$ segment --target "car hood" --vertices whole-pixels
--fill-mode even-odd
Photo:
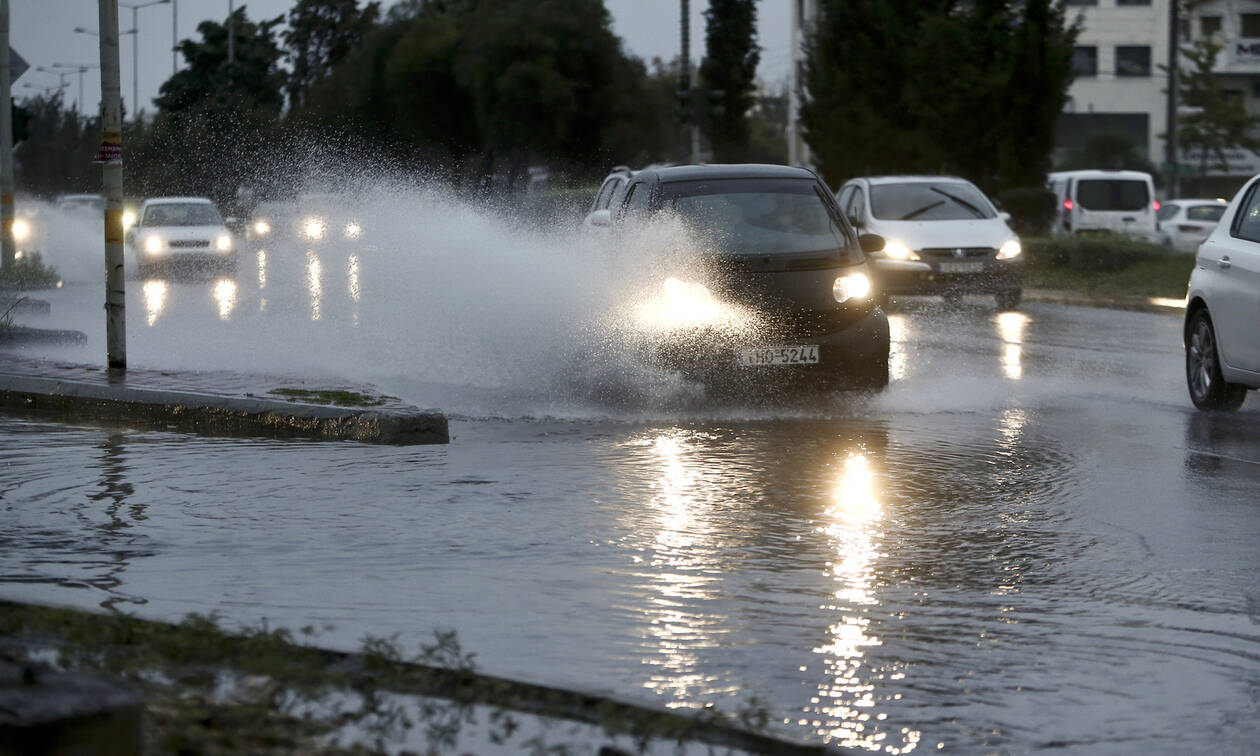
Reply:
[[[140,231],[140,235],[144,236],[153,235],[159,236],[169,241],[186,240],[190,241],[201,240],[215,240],[218,236],[228,234],[228,230],[225,226],[217,225],[208,225],[204,226],[153,226],[143,227]]]
[[[1016,234],[999,218],[987,219],[948,221],[896,221],[872,220],[863,231],[881,235],[887,240],[897,240],[914,250],[941,247],[981,247],[1000,248],[1006,241],[1016,238]]]

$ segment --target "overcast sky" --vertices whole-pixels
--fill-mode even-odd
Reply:
[[[34,70],[40,66],[51,68],[56,64],[96,66],[100,59],[95,35],[75,32],[76,26],[95,32],[99,23],[96,0],[10,0],[10,44],[32,67],[19,79],[12,92],[16,100],[59,85],[59,76]],[[228,12],[229,0],[175,0],[178,28],[173,30],[171,3],[136,9],[140,33],[121,35],[122,95],[130,110],[134,83],[138,84],[138,98],[148,112],[160,86],[172,73],[172,32],[180,39],[195,37],[197,24],[209,18],[222,23]],[[621,36],[628,53],[649,60],[653,57],[671,58],[680,50],[679,0],[604,0],[613,17],[614,32]],[[785,79],[789,68],[789,0],[761,0],[759,7],[759,42],[763,49],[759,77],[776,88]],[[82,74],[72,72],[65,77],[67,105],[77,104],[81,78],[84,100],[94,113],[100,98],[99,72],[93,67]],[[286,14],[294,0],[235,0],[235,8],[243,4],[250,19],[265,19]],[[692,59],[698,59],[703,53],[704,37],[703,11],[709,6],[706,0],[691,0],[691,33]],[[133,11],[120,6],[119,31],[132,29]],[[140,62],[137,79],[133,81],[133,43]],[[121,0],[120,4],[142,5],[153,0]]]

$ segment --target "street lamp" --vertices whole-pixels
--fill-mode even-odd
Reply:
[[[169,4],[172,0],[150,0],[149,2],[135,3],[128,3],[120,2],[119,6],[132,9],[133,18],[133,98],[135,110],[134,118],[138,119],[140,110],[138,96],[138,9],[161,4]]]
[[[88,70],[100,68],[99,64],[76,64],[54,63],[53,67],[64,71],[68,73],[73,72],[77,72],[79,76],[79,85],[77,105],[80,112],[83,112],[83,95],[84,73]]]

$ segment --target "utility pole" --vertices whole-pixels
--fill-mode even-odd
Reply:
[[[9,0],[0,0],[0,238],[0,267],[9,268],[16,263],[15,241],[13,236],[14,214],[14,183],[10,65],[9,26]]]
[[[694,123],[698,113],[697,91],[692,82],[690,56],[690,23],[689,0],[680,0],[681,30],[681,65],[679,75],[679,96],[683,103],[683,108],[687,115],[683,122],[683,138],[689,152],[689,162],[694,164],[699,162],[699,137],[698,124]]]
[[[1177,138],[1177,94],[1179,67],[1179,0],[1169,0],[1167,84],[1165,145],[1165,161],[1167,165],[1168,177],[1166,199],[1175,199],[1180,197],[1179,175],[1180,171]]]
[[[228,34],[227,41],[227,57],[229,69],[234,65],[234,5],[233,0],[228,0],[229,10],[229,14],[227,24],[227,30]]]
[[[97,160],[104,163],[102,171],[106,207],[104,223],[106,280],[106,335],[108,368],[126,370],[125,285],[123,250],[124,232],[122,219],[123,201],[122,125],[118,17],[118,0],[99,0],[100,61],[102,92],[102,145]]]
[[[172,77],[177,73],[177,58],[178,36],[178,26],[177,22],[178,8],[178,0],[172,0]]]

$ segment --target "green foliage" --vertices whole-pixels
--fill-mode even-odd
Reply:
[[[0,287],[26,290],[51,288],[57,286],[60,277],[56,269],[43,264],[41,256],[37,253],[30,253],[15,261],[11,265],[0,266]]]
[[[267,21],[254,22],[246,19],[244,5],[231,15],[233,29],[233,62],[228,61],[228,25],[205,20],[197,26],[201,41],[184,40],[177,46],[187,65],[163,84],[155,101],[159,108],[166,113],[189,111],[201,107],[222,111],[257,110],[277,117],[283,104],[282,86],[285,77],[278,64],[283,55],[277,44],[275,28],[283,22],[283,15]]]
[[[706,54],[700,68],[700,79],[707,98],[701,121],[702,128],[712,147],[716,163],[742,162],[748,159],[751,129],[748,114],[754,103],[754,83],[760,52],[756,40],[756,6],[754,0],[711,0],[706,13]]]
[[[1002,191],[994,196],[995,201],[1002,209],[1011,214],[1011,226],[1019,236],[1035,236],[1047,233],[1057,211],[1057,200],[1054,192],[1043,187],[1018,187]]]
[[[30,134],[30,127],[32,114],[30,110],[15,103],[11,103],[12,144],[16,145],[28,138]]]
[[[1260,125],[1260,117],[1248,112],[1242,98],[1229,95],[1221,88],[1219,79],[1212,69],[1222,45],[1209,36],[1196,41],[1192,46],[1179,48],[1189,65],[1189,69],[1180,71],[1178,79],[1178,98],[1180,106],[1193,111],[1180,117],[1177,135],[1183,154],[1197,152],[1200,176],[1212,168],[1224,171],[1228,169],[1227,151],[1241,148],[1260,155],[1260,139],[1251,135]]]
[[[20,150],[15,150],[15,182],[25,191],[37,196],[49,198],[64,192],[100,191],[100,170],[91,162],[101,138],[99,119],[84,119],[65,109],[60,91],[56,95],[31,97],[23,101],[23,107],[30,115],[27,137]]]
[[[370,2],[360,10],[357,0],[298,0],[288,13],[288,30],[282,34],[292,68],[287,78],[286,88],[293,106],[298,107],[304,103],[309,88],[349,55],[351,51],[360,45],[379,17],[380,2]]]
[[[1156,259],[1193,260],[1193,255],[1171,251],[1163,246],[1119,235],[1077,235],[1033,238],[1023,240],[1023,245],[1030,267],[1055,267],[1068,268],[1085,273],[1117,271],[1141,262]]]
[[[1122,298],[1131,297],[1142,299],[1152,297],[1180,298],[1185,296],[1190,274],[1195,264],[1195,255],[1171,251],[1164,247],[1121,237],[1077,237],[1026,238],[1022,240],[1028,265],[1025,272],[1024,285],[1030,288],[1067,290],[1091,295]]]
[[[961,174],[990,192],[1002,186],[1028,186],[1043,183],[1054,141],[1054,127],[1072,80],[1071,55],[1078,28],[1067,24],[1063,7],[1052,0],[982,0],[974,2],[943,0],[929,4],[908,0],[822,0],[822,16],[808,42],[802,117],[807,141],[819,159],[824,176],[833,186],[854,175],[916,172]]]

